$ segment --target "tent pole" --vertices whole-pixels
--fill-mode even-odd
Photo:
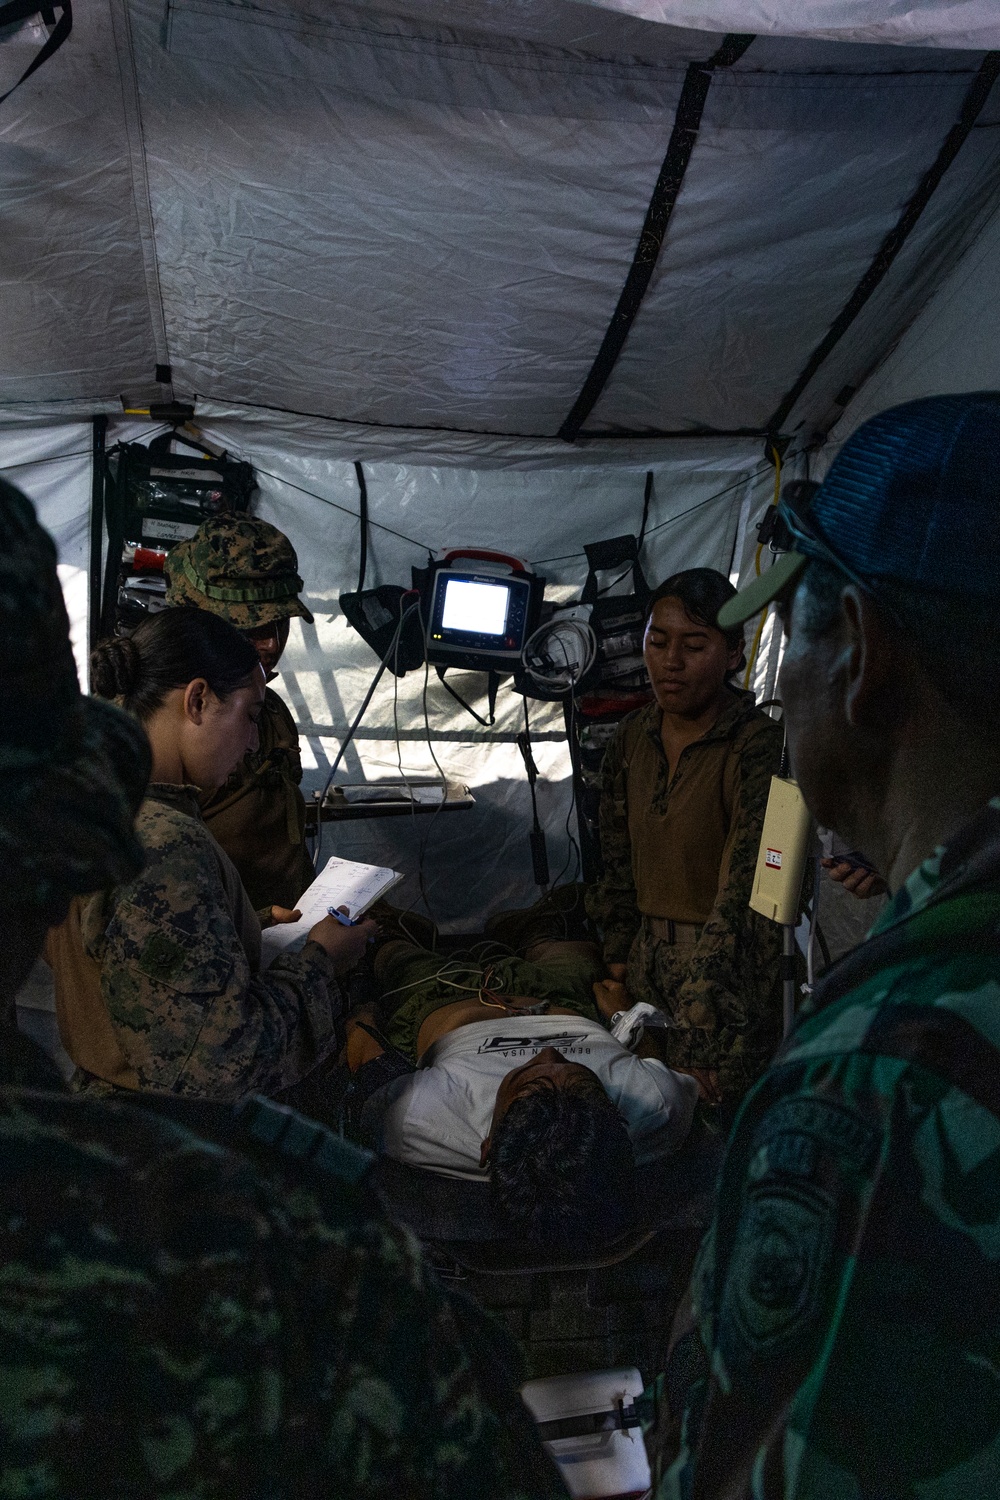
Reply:
[[[106,414],[93,417],[92,428],[92,486],[90,516],[90,539],[88,594],[88,653],[94,649],[100,634],[103,584],[102,552],[103,544],[106,435],[108,420]]]

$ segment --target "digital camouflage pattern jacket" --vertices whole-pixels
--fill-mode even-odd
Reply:
[[[772,1070],[743,1104],[723,1166],[716,1221],[702,1249],[692,1288],[698,1331],[675,1351],[675,1365],[702,1369],[688,1384],[680,1441],[680,1455],[658,1485],[659,1500],[961,1500],[1000,1494],[1000,929],[1000,799],[996,799],[908,879],[879,919],[868,940],[828,972]]]
[[[146,856],[146,867],[134,881],[88,903],[81,915],[81,927],[85,948],[101,965],[101,990],[125,1061],[137,1077],[139,1088],[233,1099],[254,1091],[274,1093],[300,1081],[334,1049],[342,999],[331,961],[320,946],[311,942],[299,953],[282,956],[260,973],[260,928],[236,872],[200,818],[195,788],[153,783],[135,822]]]
[[[748,909],[771,777],[779,770],[783,737],[781,727],[755,706],[752,693],[736,693],[711,730],[683,751],[671,780],[660,737],[661,711],[654,702],[623,719],[604,757],[600,816],[603,876],[587,893],[587,910],[602,932],[607,963],[627,962],[626,984],[631,999],[651,1002],[668,1013],[675,1027],[661,1034],[664,1060],[673,1067],[717,1069],[724,1096],[739,1097],[766,1068],[781,1035],[780,927]],[[650,917],[673,919],[702,929],[695,943],[671,945],[653,934]]]
[[[366,1178],[366,1157],[311,1122],[256,1100],[245,1144],[210,1141],[133,1103],[61,1094],[57,1080],[11,1086],[0,1061],[0,1198],[4,1267],[0,1283],[0,1497],[4,1500],[107,1500],[313,1500],[553,1500],[566,1494],[517,1394],[518,1358],[505,1335],[468,1302],[441,1289],[409,1232],[388,1222]]]
[[[315,876],[305,842],[305,804],[299,785],[302,775],[297,729],[287,706],[277,694],[267,688],[259,726],[259,748],[246,756],[221,788],[199,797],[202,815],[213,836],[234,863],[255,910],[262,911],[276,904],[291,909]]]

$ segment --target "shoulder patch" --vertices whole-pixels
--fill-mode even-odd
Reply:
[[[149,937],[139,955],[138,964],[141,970],[153,979],[169,982],[175,978],[184,967],[186,956],[184,948],[164,933],[155,933]]]
[[[779,1187],[772,1182],[765,1190],[747,1192],[720,1308],[720,1343],[729,1369],[740,1368],[748,1356],[768,1355],[792,1335],[798,1335],[813,1322],[821,1304],[822,1283],[833,1240],[835,1208],[828,1195],[803,1182],[786,1182]]]
[[[734,1372],[757,1360],[789,1356],[793,1342],[797,1347],[822,1324],[828,1272],[840,1214],[854,1196],[852,1180],[868,1172],[876,1158],[880,1132],[848,1105],[803,1093],[780,1100],[762,1117],[752,1137],[739,1217],[719,1305],[719,1343],[727,1367]]]
[[[858,1171],[864,1171],[870,1164],[877,1145],[877,1132],[857,1112],[839,1104],[807,1094],[782,1099],[768,1111],[759,1124],[753,1138],[754,1158],[765,1148],[773,1170],[790,1171],[795,1175],[811,1175],[812,1165],[804,1166],[808,1157],[814,1161],[818,1150],[825,1148],[844,1160]],[[792,1142],[800,1142],[798,1149],[804,1169],[778,1165],[776,1153],[788,1159]]]

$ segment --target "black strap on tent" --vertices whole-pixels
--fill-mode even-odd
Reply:
[[[437,664],[435,670],[442,685],[451,697],[483,727],[492,727],[495,723],[495,713],[496,691],[493,681],[497,674],[489,672],[487,686],[490,705],[488,718],[481,715],[446,681],[445,674],[447,670],[447,664]]]
[[[369,534],[367,485],[362,464],[356,461],[354,466],[359,488],[360,551],[359,574],[357,593],[360,595],[364,588],[367,566]]]
[[[965,96],[958,119],[949,131],[934,162],[924,175],[895,224],[882,241],[874,257],[843,308],[809,358],[805,366],[766,424],[768,432],[779,432],[804,390],[861,311],[888,271],[974,126],[1000,73],[1000,50],[987,53]]]
[[[654,471],[650,470],[646,473],[641,523],[636,542],[637,555],[641,550],[647,529],[654,484]]]
[[[0,7],[0,28],[28,19],[39,12],[45,25],[54,27],[48,38],[31,63],[12,87],[0,96],[0,105],[29,77],[49,59],[69,37],[72,29],[72,8],[70,0],[65,0],[49,5],[39,5],[37,0],[10,0]],[[55,20],[56,9],[62,11],[59,20]]]
[[[748,49],[755,37],[751,34],[729,34],[711,58],[688,66],[665,159],[656,182],[628,276],[600,348],[576,402],[557,434],[566,441],[574,441],[602,392],[626,340],[651,279],[696,140],[714,72],[733,66]]]

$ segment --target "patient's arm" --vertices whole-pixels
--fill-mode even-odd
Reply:
[[[616,978],[594,981],[593,990],[597,1007],[603,1019],[609,1023],[614,1015],[629,1008],[630,1002],[624,983]]]
[[[679,1068],[669,1060],[667,1034],[658,1028],[650,1027],[644,1031],[637,1044],[631,1049],[635,1056],[663,1061],[675,1071],[686,1073],[695,1078],[698,1084],[700,1097],[709,1104],[722,1103],[717,1070],[712,1069],[694,1068]],[[597,1006],[603,1019],[609,1024],[616,1013],[629,1008],[630,1000],[624,984],[615,979],[595,981],[593,989]]]

